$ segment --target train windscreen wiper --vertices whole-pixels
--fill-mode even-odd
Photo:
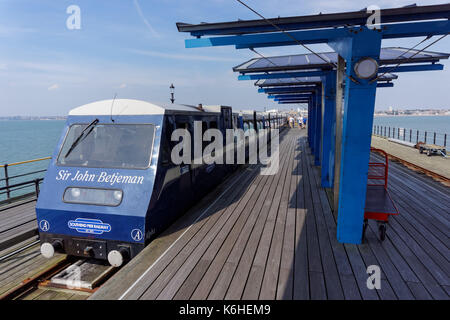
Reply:
[[[72,144],[68,151],[66,153],[64,157],[65,158],[69,157],[68,156],[74,149],[82,140],[80,140],[84,137],[85,139],[92,131],[99,121],[99,119],[96,119],[86,126],[86,127],[75,140]]]

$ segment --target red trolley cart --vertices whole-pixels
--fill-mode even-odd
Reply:
[[[377,162],[371,157],[369,164],[368,178],[364,219],[362,239],[364,241],[365,234],[368,224],[368,220],[371,219],[378,221],[379,236],[381,241],[385,240],[387,223],[390,215],[398,215],[398,210],[391,198],[387,189],[388,181],[388,155],[382,150],[374,148],[371,148],[371,152],[377,152],[383,156],[384,161]]]

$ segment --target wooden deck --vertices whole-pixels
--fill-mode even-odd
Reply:
[[[35,209],[36,201],[34,197],[30,199],[7,205],[0,207],[0,251],[4,250],[18,243],[38,234]]]
[[[318,168],[314,166],[306,143],[305,130],[291,129],[283,135],[280,145],[280,170],[273,176],[260,176],[258,164],[241,168],[154,241],[96,292],[90,299],[374,299],[449,299],[450,289],[449,236],[450,190],[445,187],[398,164],[392,163],[390,169],[390,190],[392,197],[400,211],[400,215],[390,219],[386,240],[381,243],[377,237],[377,225],[371,222],[366,233],[366,242],[361,245],[344,245],[336,241],[336,222],[325,191],[320,185]],[[368,265],[379,265],[382,271],[381,290],[371,290],[366,287]]]

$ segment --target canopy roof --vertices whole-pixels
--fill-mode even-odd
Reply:
[[[373,14],[365,9],[359,11],[325,14],[298,16],[268,19],[273,24],[284,30],[293,30],[325,28],[343,26],[365,25],[369,16]],[[191,24],[179,22],[176,24],[179,32],[190,32],[192,36],[213,35],[233,35],[280,31],[276,28],[262,19],[256,20],[242,20],[230,22],[209,23]],[[414,5],[399,8],[385,9],[380,10],[381,24],[400,22],[439,19],[448,19],[448,14],[450,10],[450,4],[444,4],[440,5],[418,6]]]
[[[233,68],[233,71],[243,73],[277,71],[297,70],[314,69],[331,69],[330,63],[336,64],[338,59],[338,54],[334,52],[325,52],[327,53],[311,54],[290,55],[262,58],[253,58]],[[379,65],[388,65],[402,63],[419,63],[428,62],[435,63],[442,59],[448,59],[450,55],[446,53],[442,53],[427,51],[422,51],[398,47],[391,47],[387,48],[381,48]],[[319,58],[318,55],[324,59]]]

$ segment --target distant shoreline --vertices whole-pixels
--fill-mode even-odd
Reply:
[[[41,121],[58,120],[65,120],[68,118],[64,116],[56,116],[36,117],[25,117],[15,116],[13,117],[0,117],[0,121],[26,121],[37,120]]]

